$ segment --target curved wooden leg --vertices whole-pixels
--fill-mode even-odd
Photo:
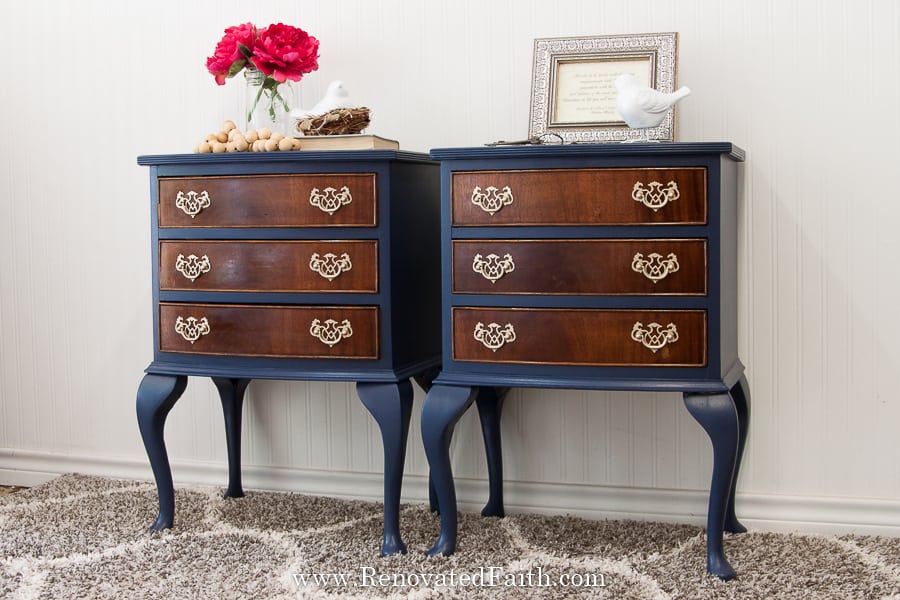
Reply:
[[[704,429],[712,442],[714,459],[707,520],[708,554],[707,566],[709,573],[727,580],[735,577],[735,572],[725,557],[723,545],[723,535],[726,513],[734,482],[735,468],[739,442],[739,418],[735,403],[729,393],[717,394],[694,394],[684,393],[684,402],[688,410]]]
[[[453,427],[463,413],[473,402],[478,388],[463,386],[434,385],[425,398],[421,418],[423,443],[439,508],[441,526],[439,538],[427,553],[429,556],[442,555],[447,556],[455,552],[457,531],[457,506],[449,454],[449,448]]]
[[[414,393],[409,379],[396,383],[357,383],[357,392],[363,404],[373,416],[381,429],[384,454],[384,533],[381,556],[407,552],[407,548],[402,540],[399,528],[399,508],[408,434]]]
[[[487,503],[481,511],[482,516],[504,517],[502,457],[502,449],[500,423],[503,402],[509,390],[505,388],[481,387],[475,400],[478,411],[484,441],[489,477],[489,498]]]
[[[434,380],[440,372],[441,366],[436,366],[417,374],[413,378],[420,387],[427,393],[431,388]],[[430,475],[429,474],[429,507],[431,512],[439,514],[439,510],[434,485]]]
[[[251,380],[247,379],[223,378],[212,377],[212,379],[219,393],[224,415],[229,476],[228,487],[225,493],[226,497],[236,498],[244,495],[241,479],[241,428],[242,406],[245,391]]]
[[[167,416],[171,409],[186,389],[187,377],[166,375],[146,374],[141,381],[137,393],[136,406],[139,428],[151,466],[157,486],[159,502],[159,512],[157,518],[149,529],[156,531],[172,527],[174,523],[174,489],[171,471],[164,440],[164,429]]]
[[[737,518],[735,512],[735,492],[748,432],[750,416],[750,389],[746,379],[743,375],[731,390],[731,395],[737,411],[739,430],[737,454],[735,462],[735,470],[727,507],[724,528],[728,533],[745,533],[747,529]]]

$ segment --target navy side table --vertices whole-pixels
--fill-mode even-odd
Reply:
[[[400,491],[413,395],[412,377],[427,389],[440,363],[439,167],[425,155],[389,150],[298,152],[140,156],[137,164],[149,166],[152,233],[154,357],[137,391],[138,423],[158,487],[160,510],[152,529],[172,527],[175,513],[172,477],[163,436],[166,417],[186,387],[188,376],[211,377],[220,394],[225,418],[229,470],[228,497],[243,496],[240,472],[240,424],[243,395],[252,379],[355,381],[360,399],[381,427],[384,449],[384,555],[406,551],[398,524]]]
[[[491,497],[482,514],[503,515],[499,422],[504,394],[511,387],[682,392],[686,407],[712,439],[714,463],[708,510],[708,571],[726,580],[736,576],[723,552],[723,531],[744,532],[734,510],[735,487],[749,422],[749,388],[737,350],[737,234],[738,168],[745,152],[729,143],[663,143],[436,149],[430,155],[441,162],[442,211],[441,215],[443,367],[423,403],[422,432],[441,521],[441,532],[429,554],[454,553],[457,540],[457,509],[448,448],[454,423],[476,401],[486,439]]]

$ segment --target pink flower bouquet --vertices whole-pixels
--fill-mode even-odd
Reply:
[[[258,30],[251,22],[227,28],[221,41],[217,44],[213,56],[207,58],[206,66],[218,85],[224,85],[227,78],[233,77],[245,68],[249,71],[257,71],[263,75],[262,84],[252,104],[248,109],[248,122],[263,92],[269,97],[269,115],[275,120],[275,102],[280,102],[288,112],[290,108],[278,92],[278,84],[288,81],[300,81],[304,75],[317,69],[319,41],[301,29],[279,23]]]

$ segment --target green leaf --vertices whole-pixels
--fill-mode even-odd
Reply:
[[[247,61],[244,60],[234,61],[230,67],[226,77],[233,77],[243,69]]]

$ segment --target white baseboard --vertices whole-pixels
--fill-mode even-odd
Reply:
[[[633,519],[706,525],[707,491],[636,488],[508,481],[504,485],[505,508],[508,513],[565,514],[593,519]],[[858,534],[900,537],[900,500],[854,497],[831,497],[746,493],[738,492],[737,513],[742,522],[752,530],[830,534]],[[34,486],[66,473],[79,473],[118,478],[153,481],[147,460],[130,457],[86,456],[5,449],[0,449],[0,484]],[[382,501],[383,481],[378,474],[327,471],[247,465],[242,468],[242,478],[245,489],[288,491],[314,495]],[[227,482],[227,468],[225,464],[194,461],[174,461],[172,467],[175,485],[211,485],[224,487]],[[478,511],[487,499],[487,481],[459,478],[456,482],[460,510]],[[427,477],[408,474],[404,479],[402,503],[423,503],[428,501]]]

